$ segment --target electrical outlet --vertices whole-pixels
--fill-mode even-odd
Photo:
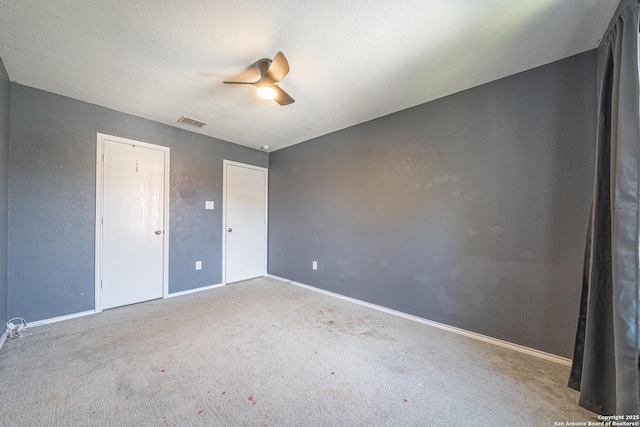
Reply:
[[[206,201],[205,204],[205,209],[208,210],[213,210],[214,208],[214,201]]]
[[[195,265],[195,269],[197,270],[201,270],[202,268],[202,261],[196,261]]]
[[[313,270],[317,270],[317,261],[312,261],[312,268]]]

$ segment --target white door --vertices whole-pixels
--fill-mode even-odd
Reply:
[[[102,235],[102,277],[101,308],[105,309],[159,298],[163,296],[164,253],[165,155],[164,151],[134,144],[112,141],[105,138],[103,148]]]
[[[225,249],[225,284],[266,275],[266,232],[267,200],[267,169],[226,161],[224,165],[225,181]]]

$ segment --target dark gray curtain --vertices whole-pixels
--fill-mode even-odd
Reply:
[[[640,97],[638,65],[638,49],[640,0],[623,0],[599,48],[600,64],[598,127],[593,203],[587,241],[580,315],[569,386],[580,391],[580,405],[596,413],[610,415],[638,414],[640,410],[640,330],[639,326],[640,226]]]

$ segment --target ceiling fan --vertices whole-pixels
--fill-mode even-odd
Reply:
[[[289,64],[283,53],[279,51],[276,55],[273,60],[266,58],[261,59],[257,61],[257,65],[260,72],[260,79],[255,82],[246,82],[224,81],[223,84],[248,84],[256,87],[258,96],[265,99],[273,99],[282,106],[295,102],[295,100],[277,85],[289,72]]]

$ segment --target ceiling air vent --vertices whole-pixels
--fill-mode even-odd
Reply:
[[[196,127],[201,128],[207,125],[209,123],[202,121],[189,117],[186,116],[182,116],[178,121],[178,123],[181,123]]]

